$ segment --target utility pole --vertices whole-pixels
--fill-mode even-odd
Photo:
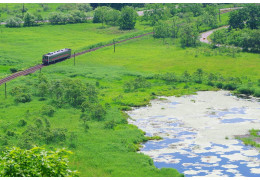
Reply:
[[[5,100],[7,97],[7,86],[5,82]]]
[[[115,40],[113,38],[114,50],[114,54],[115,52]]]
[[[22,14],[24,17],[24,4],[23,2]]]
[[[75,51],[74,53],[74,67],[75,65]]]
[[[219,20],[221,23],[220,12],[220,8],[219,11]]]

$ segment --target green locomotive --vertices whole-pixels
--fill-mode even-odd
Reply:
[[[42,59],[42,63],[46,65],[48,65],[48,64],[56,62],[61,60],[66,59],[71,57],[71,49],[65,48],[66,49],[62,49],[54,52],[47,53],[49,54],[44,54]]]

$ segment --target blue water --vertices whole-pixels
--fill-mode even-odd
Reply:
[[[225,110],[221,111],[214,112],[216,113],[212,115],[208,115],[211,117],[222,117],[229,114],[246,114],[245,112],[245,108],[233,108]]]
[[[251,119],[237,118],[232,118],[230,119],[224,119],[220,121],[223,123],[238,123],[242,122],[251,121],[255,119]]]
[[[231,177],[235,176],[258,177],[260,176],[260,174],[255,174],[251,172],[251,168],[260,168],[260,167],[247,167],[248,162],[242,159],[234,160],[222,156],[228,155],[243,154],[241,155],[256,159],[253,162],[260,164],[260,154],[256,155],[244,155],[243,151],[251,150],[253,148],[245,145],[240,141],[238,139],[236,144],[230,144],[234,147],[230,148],[227,144],[218,144],[210,142],[210,146],[206,147],[200,151],[196,151],[197,145],[192,142],[199,135],[197,131],[187,127],[183,127],[183,122],[175,117],[168,117],[160,115],[155,116],[150,116],[146,119],[137,119],[136,124],[140,124],[144,127],[143,130],[145,130],[145,126],[150,123],[156,124],[156,132],[171,134],[162,140],[156,141],[150,141],[146,142],[140,152],[158,151],[163,150],[159,155],[160,156],[154,158],[154,163],[157,168],[175,168],[180,172],[185,174],[186,177],[197,176],[205,176],[210,174],[214,175],[214,171],[218,170],[222,172],[221,177],[225,175]],[[246,114],[246,108],[233,108],[225,110],[216,111],[214,115],[208,115],[213,118],[219,118],[221,123],[238,123],[255,120],[254,119],[236,118],[224,118],[225,115],[234,114]],[[177,106],[181,103],[171,102],[169,108],[172,108]],[[235,165],[235,168],[225,168],[224,165]],[[196,171],[198,174],[188,174],[190,170]],[[186,142],[190,142],[184,145],[180,147],[180,145]],[[153,135],[147,131],[147,135],[151,136]],[[215,162],[213,157],[218,158]],[[233,170],[237,172],[228,172]]]

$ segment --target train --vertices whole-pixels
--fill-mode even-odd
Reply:
[[[42,64],[47,65],[52,64],[50,63],[55,63],[55,62],[70,58],[71,56],[71,49],[67,48],[66,48],[56,51],[48,53],[43,55],[42,60]]]

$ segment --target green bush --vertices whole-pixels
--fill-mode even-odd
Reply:
[[[149,88],[151,87],[151,83],[147,81],[147,80],[142,77],[139,77],[137,78],[124,83],[123,87],[125,92],[131,92],[141,88]]]
[[[20,119],[22,120],[19,120],[18,125],[18,127],[23,127],[27,125],[27,123],[24,119]]]
[[[44,115],[48,115],[46,116],[52,117],[54,115],[55,111],[54,107],[50,105],[46,105],[42,106],[41,110],[42,108],[42,114]]]
[[[245,94],[246,95],[250,95],[254,93],[254,92],[250,87],[244,86],[242,86],[237,89],[238,93]]]
[[[229,83],[227,85],[226,83],[223,87],[224,89],[229,90],[235,90],[237,88],[235,84]]]
[[[114,120],[110,120],[112,121],[105,122],[105,127],[104,125],[105,129],[113,129],[116,125],[115,121]]]
[[[219,87],[219,89],[223,88],[223,83],[218,82],[216,85],[218,89]]]
[[[132,7],[126,6],[122,8],[121,12],[121,16],[119,20],[119,23],[120,29],[125,30],[129,30],[134,29],[136,22],[137,16],[138,16],[136,12]]]
[[[212,81],[208,81],[207,84],[207,85],[211,86],[214,86],[214,83]]]
[[[18,102],[24,103],[32,101],[31,100],[31,95],[28,93],[21,93],[15,96],[15,102],[20,103]]]
[[[21,19],[17,17],[10,17],[10,18],[6,20],[6,25],[4,26],[9,27],[20,27],[22,22],[22,19]]]
[[[11,73],[15,73],[19,71],[17,68],[10,68]]]
[[[0,176],[3,177],[57,177],[74,176],[78,175],[76,171],[71,171],[68,166],[68,156],[71,152],[64,149],[57,150],[53,151],[48,151],[43,148],[35,147],[29,150],[26,150],[15,147],[8,148],[3,152],[1,153],[0,160],[0,167],[1,171]]]
[[[256,97],[260,97],[260,89],[258,88],[254,90],[254,96]]]

